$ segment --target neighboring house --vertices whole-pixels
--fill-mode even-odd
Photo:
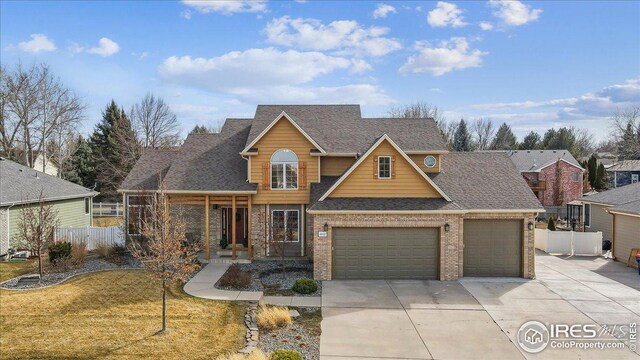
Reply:
[[[608,175],[609,181],[611,187],[615,188],[626,185],[640,182],[640,160],[624,160],[618,162],[611,166],[606,169]]]
[[[54,162],[49,159],[48,158],[46,164],[44,167],[44,172],[43,170],[43,166],[44,160],[42,154],[39,154],[34,160],[32,169],[33,168],[35,170],[46,173],[46,174],[58,177],[59,168]]]
[[[588,156],[583,157],[579,159],[582,162],[587,162],[590,158],[591,156],[595,156],[597,161],[597,165],[602,164],[605,168],[605,169],[613,165],[618,161],[618,157],[614,154],[609,152],[598,152],[592,154]]]
[[[614,255],[616,257],[623,255],[629,245],[629,241],[633,242],[634,248],[640,247],[640,230],[629,234],[633,236],[620,235],[618,238],[623,240],[616,240],[618,232],[623,232],[635,223],[640,222],[640,219],[634,217],[633,212],[640,201],[640,183],[633,184],[605,191],[578,199],[584,205],[584,219],[585,231],[590,231],[595,232],[599,231],[603,233],[603,240],[618,241],[619,245]]]
[[[17,237],[21,208],[33,206],[37,206],[41,193],[48,206],[52,206],[57,212],[57,217],[59,221],[59,226],[71,226],[78,227],[91,225],[92,198],[99,193],[62,179],[40,172],[6,159],[0,157],[0,255],[6,254],[8,249],[19,247]]]
[[[562,214],[565,205],[582,196],[583,186],[583,174],[585,170],[571,154],[568,150],[517,150],[519,151],[508,151],[509,156],[530,187],[547,211],[547,214]],[[560,184],[562,191],[561,202],[557,202],[556,190],[557,164],[559,162],[560,178]]]
[[[315,279],[431,279],[452,280],[465,276],[497,276],[534,277],[534,219],[543,208],[505,153],[449,153],[434,119],[362,119],[359,105],[319,105],[273,106],[260,105],[252,119],[227,119],[219,134],[190,134],[180,149],[147,149],[124,181],[121,188],[126,206],[128,235],[134,239],[139,235],[141,220],[162,176],[172,216],[185,219],[189,238],[201,239],[207,260],[214,253],[225,254],[218,247],[218,240],[225,236],[231,245],[231,258],[264,259],[278,255],[279,245],[271,234],[284,232],[285,256],[313,260]]]
[[[636,262],[635,258],[629,259],[632,249],[640,249],[640,200],[639,200],[615,206],[607,210],[613,218],[613,222],[612,252],[616,260],[623,262],[629,262],[632,266]]]

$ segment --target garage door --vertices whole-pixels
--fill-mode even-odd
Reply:
[[[463,234],[464,250],[463,272],[464,276],[477,276],[482,277],[499,276],[521,276],[522,229],[523,223],[519,220],[464,220],[464,230]]]
[[[333,279],[438,279],[438,229],[432,228],[333,228]]]

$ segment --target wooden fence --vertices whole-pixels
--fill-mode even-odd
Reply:
[[[92,207],[93,213],[93,217],[118,217],[123,215],[124,211],[124,207],[122,203],[104,203],[100,202],[98,203],[94,202]]]
[[[54,233],[54,241],[66,241],[75,244],[85,242],[88,250],[94,250],[100,245],[104,245],[113,246],[117,245],[124,246],[125,242],[125,238],[122,228],[117,226],[110,227],[57,227]]]

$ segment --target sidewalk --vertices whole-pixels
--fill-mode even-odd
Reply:
[[[321,307],[321,297],[283,296],[263,296],[263,292],[251,291],[245,291],[223,290],[215,288],[214,285],[231,265],[225,264],[209,263],[184,286],[184,291],[188,294],[196,297],[214,300],[239,301],[257,301],[261,300],[267,304],[283,306],[306,307]]]

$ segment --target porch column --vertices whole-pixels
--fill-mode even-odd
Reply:
[[[210,217],[209,204],[210,198],[209,200],[209,195],[206,195],[205,198],[205,251],[206,259],[210,261]]]
[[[247,228],[248,250],[248,260],[252,260],[253,256],[252,241],[251,233],[252,227],[252,196],[248,194],[247,199],[247,213],[248,215],[247,224],[248,230]]]
[[[232,215],[231,213],[232,220],[231,218],[232,226],[232,260],[236,260],[236,210],[237,212],[236,205],[236,197],[234,194],[232,197]]]

